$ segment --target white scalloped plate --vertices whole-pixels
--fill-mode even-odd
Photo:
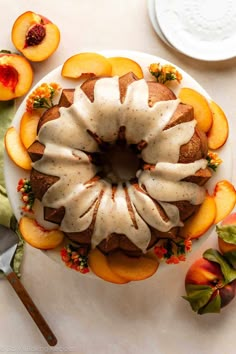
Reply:
[[[181,87],[190,87],[205,95],[205,97],[210,98],[206,91],[188,74],[174,64],[170,63],[163,59],[158,57],[140,52],[113,50],[107,51],[100,51],[100,53],[107,57],[116,56],[121,56],[130,58],[138,62],[142,66],[145,79],[149,80],[153,78],[149,72],[148,67],[151,63],[158,62],[165,64],[167,63],[175,66],[180,71],[183,76],[183,79],[180,85],[174,82],[170,83],[171,88],[177,95]],[[29,173],[15,165],[8,156],[5,151],[4,158],[4,171],[7,191],[12,208],[17,219],[19,220],[22,215],[21,209],[22,203],[16,190],[19,179],[23,177],[29,177]],[[212,191],[216,182],[223,179],[232,180],[232,156],[229,141],[219,151],[220,156],[224,161],[223,166],[219,168],[217,174],[212,178],[208,184],[208,189]],[[75,81],[63,78],[61,75],[61,65],[49,73],[37,83],[37,85],[30,91],[32,91],[37,87],[44,82],[57,82],[64,88],[75,87]],[[26,97],[17,111],[12,123],[18,130],[22,115],[25,111],[27,97]],[[61,246],[56,249],[45,251],[46,254],[60,264],[64,265],[60,257],[60,252]],[[201,245],[211,233],[213,228],[211,228],[197,243],[197,248]]]
[[[169,43],[183,53],[193,58],[208,61],[216,61],[225,60],[236,56],[236,2],[232,0],[219,1],[215,0],[172,0],[168,1],[164,0],[156,0],[156,18],[159,24],[160,28]]]

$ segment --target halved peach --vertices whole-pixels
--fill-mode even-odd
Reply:
[[[141,67],[138,63],[133,60],[129,58],[123,57],[110,57],[108,59],[112,66],[112,69],[111,76],[122,76],[130,72],[132,72],[140,79],[142,79],[144,75]]]
[[[208,132],[212,125],[213,119],[211,110],[207,100],[203,95],[193,89],[184,87],[180,91],[178,96],[182,103],[188,104],[192,106],[194,110],[194,117],[197,121],[197,124],[198,128],[204,132]]]
[[[40,226],[35,220],[35,219],[25,216],[24,216],[20,219],[19,224],[19,229],[24,240],[32,246],[36,248],[43,249],[51,249],[55,248],[61,244],[64,238],[64,233],[56,229],[57,230],[47,230]]]
[[[19,55],[15,54],[0,54],[0,101],[4,101],[9,100],[22,96],[28,92],[32,84],[33,78],[33,71],[31,66],[29,62],[23,57]]]
[[[22,142],[18,133],[15,127],[10,127],[6,132],[4,141],[6,150],[9,156],[14,163],[18,166],[26,170],[31,170],[32,166],[31,165],[31,160],[29,155],[25,147]]]
[[[234,186],[227,180],[222,180],[217,183],[214,189],[214,191],[213,196],[215,201],[216,207],[216,214],[214,222],[216,224],[222,220],[228,215],[229,215],[235,206],[236,200],[236,192]]]
[[[77,79],[81,77],[105,76],[111,76],[112,66],[108,59],[101,55],[96,53],[90,52],[85,52],[74,55],[68,59],[67,59],[62,68],[61,75],[64,77]]]
[[[115,252],[108,255],[108,264],[112,272],[125,279],[129,281],[134,281],[143,280],[151,276],[157,271],[159,264],[158,260],[156,256],[153,252],[149,252],[139,257],[132,257],[127,255],[120,251]]]
[[[11,38],[12,36],[12,41],[16,48],[28,59],[32,61],[42,61],[46,59],[54,53],[58,46],[60,41],[60,32],[57,26],[43,16],[35,13],[31,11],[27,11],[19,16],[14,23],[12,29]]]
[[[89,266],[95,275],[96,275],[104,280],[117,284],[124,284],[128,282],[126,279],[118,275],[111,270],[108,264],[107,256],[102,253],[99,249],[95,248],[89,252],[88,258],[88,262]]]
[[[181,237],[194,239],[198,238],[204,234],[213,224],[216,216],[216,207],[215,198],[207,193],[206,192],[206,197],[204,201],[199,208],[198,211],[185,222],[184,227],[180,228],[180,230],[179,234]]]
[[[207,134],[208,140],[208,147],[211,149],[217,149],[224,145],[228,137],[229,132],[229,128],[227,119],[225,114],[219,105],[217,105],[214,101],[210,101],[209,104],[213,117],[213,122],[211,127]]]
[[[26,148],[26,149],[36,140],[38,123],[41,115],[38,111],[34,111],[30,113],[26,112],[24,113],[21,119],[20,126],[20,137],[22,142]]]

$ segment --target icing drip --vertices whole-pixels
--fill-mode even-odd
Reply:
[[[191,204],[196,205],[201,204],[205,197],[205,189],[193,183],[182,181],[185,177],[193,175],[200,169],[206,168],[207,164],[206,159],[202,159],[188,164],[183,164],[161,163],[157,163],[154,170],[146,170],[138,173],[140,185],[144,185],[145,189],[150,196],[156,200],[166,202],[185,200],[189,201]]]
[[[127,205],[125,192],[123,186],[120,184],[118,184],[114,197],[112,199],[112,190],[111,185],[107,185],[100,203],[96,217],[95,225],[92,237],[92,247],[94,247],[101,242],[101,241],[112,233],[122,234],[127,236],[134,244],[137,244],[137,239],[138,241],[139,248],[145,251],[147,247],[150,240],[151,234],[148,226],[135,210],[134,211],[135,224],[132,220]]]
[[[145,251],[150,241],[151,235],[149,226],[164,232],[181,225],[178,208],[167,202],[185,200],[193,204],[201,204],[206,194],[204,188],[192,183],[183,181],[183,179],[206,167],[206,160],[202,159],[188,164],[182,164],[178,163],[180,147],[193,137],[196,120],[179,124],[164,131],[179,103],[178,99],[174,100],[158,102],[151,107],[148,106],[148,86],[145,80],[138,80],[129,85],[124,102],[120,103],[120,94],[118,77],[100,79],[96,82],[94,90],[94,102],[91,102],[78,86],[75,91],[74,102],[69,108],[60,107],[60,118],[48,122],[41,127],[38,138],[46,147],[42,158],[33,164],[34,168],[43,173],[56,176],[61,178],[47,190],[42,201],[43,205],[55,208],[64,206],[66,211],[60,227],[63,232],[77,232],[84,231],[93,223],[91,243],[93,248],[111,234],[114,233],[126,235],[136,246]],[[125,126],[125,136],[127,144],[137,144],[141,141],[145,141],[146,145],[141,154],[142,161],[156,165],[152,170],[142,170],[137,172],[139,188],[128,182],[124,184],[118,183],[115,192],[110,183],[101,179],[94,181],[99,169],[91,163],[87,153],[99,152],[99,145],[92,136],[91,132],[107,143],[115,143],[118,138],[119,128]],[[161,215],[157,203],[167,215],[165,221]],[[96,218],[93,217],[96,208]]]

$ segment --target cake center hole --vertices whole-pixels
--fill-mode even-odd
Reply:
[[[137,155],[133,152],[131,148],[127,146],[111,145],[107,151],[102,153],[101,155],[102,169],[104,176],[109,182],[114,183],[125,182],[131,179],[136,177],[136,173],[140,166],[140,160]]]

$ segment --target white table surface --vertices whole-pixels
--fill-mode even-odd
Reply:
[[[236,299],[218,315],[209,315],[199,316],[192,312],[188,303],[181,298],[184,293],[184,277],[188,267],[207,247],[216,247],[216,237],[214,233],[196,252],[191,254],[186,262],[176,266],[170,266],[160,271],[158,275],[145,281],[119,286],[81,276],[75,272],[57,264],[39,251],[27,245],[22,270],[22,282],[39,308],[58,338],[58,345],[53,348],[48,347],[45,341],[6,280],[0,279],[0,352],[31,353],[46,353],[51,352],[87,354],[147,354],[235,354]],[[146,0],[53,0],[49,1],[35,0],[0,0],[0,48],[13,49],[10,37],[12,24],[19,15],[28,10],[44,15],[57,24],[61,31],[61,41],[57,52],[44,63],[33,64],[35,71],[34,84],[55,67],[61,64],[70,56],[82,50],[123,49],[141,51],[162,57],[181,67],[196,79],[208,92],[215,101],[222,106],[230,122],[230,132],[233,148],[235,148],[234,135],[236,128],[236,96],[235,91],[236,59],[214,63],[198,61],[187,57],[170,48],[159,39],[153,29],[149,19]]]

